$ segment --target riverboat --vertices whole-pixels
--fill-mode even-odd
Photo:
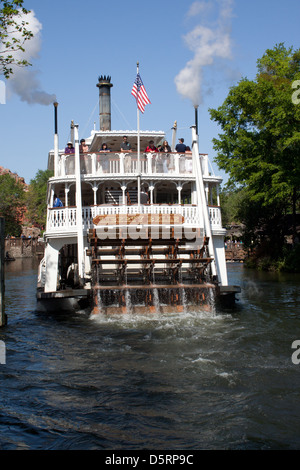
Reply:
[[[47,202],[48,206],[46,228],[44,235],[45,253],[39,268],[37,294],[38,310],[74,310],[88,306],[93,314],[116,312],[160,312],[181,310],[188,305],[198,308],[208,308],[214,299],[234,305],[239,287],[228,285],[224,243],[225,230],[222,226],[219,193],[219,186],[223,178],[210,174],[208,154],[199,154],[197,124],[197,111],[195,107],[195,124],[191,126],[191,152],[176,153],[177,123],[172,126],[172,141],[168,152],[144,152],[151,140],[157,148],[166,138],[164,131],[120,130],[111,130],[111,76],[100,76],[96,85],[99,89],[99,130],[94,129],[85,140],[89,150],[83,152],[80,146],[78,125],[71,122],[70,132],[74,153],[68,154],[58,148],[57,114],[58,104],[54,102],[54,148],[48,154],[48,169],[53,170],[53,176],[48,180]],[[125,135],[131,144],[131,152],[120,149]],[[63,207],[53,207],[55,194],[63,201]],[[103,143],[109,151],[103,151]]]

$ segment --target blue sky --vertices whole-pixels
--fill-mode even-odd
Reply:
[[[221,174],[226,182],[226,176],[213,161],[216,154],[212,146],[212,138],[217,137],[219,130],[216,124],[210,120],[208,109],[220,106],[228,94],[229,87],[235,85],[241,77],[255,78],[257,60],[268,49],[283,41],[287,47],[299,48],[299,21],[300,5],[299,0],[251,0],[208,0],[204,1],[174,0],[153,0],[149,2],[114,0],[107,1],[84,0],[25,0],[24,6],[32,11],[41,26],[38,43],[27,78],[35,81],[35,87],[49,98],[50,104],[29,103],[22,100],[20,92],[12,91],[12,82],[6,81],[6,104],[0,104],[1,135],[0,165],[24,177],[28,184],[39,169],[46,169],[49,150],[53,148],[54,116],[51,98],[55,95],[59,104],[58,117],[59,147],[64,148],[69,137],[71,120],[78,124],[80,138],[89,136],[95,122],[98,130],[99,124],[98,90],[96,86],[99,75],[110,75],[113,84],[112,93],[112,129],[136,129],[136,106],[131,90],[136,74],[136,61],[140,62],[140,73],[151,101],[140,120],[140,127],[144,130],[165,130],[167,138],[171,143],[171,129],[176,119],[178,127],[177,137],[184,137],[187,144],[191,141],[190,126],[194,124],[194,109],[192,99],[184,97],[182,89],[177,89],[175,79],[190,61],[193,65],[192,78],[197,78],[201,70],[201,80],[198,115],[200,152],[209,154],[215,174]],[[205,33],[210,39],[211,50],[203,47]],[[25,88],[25,81],[19,74]]]

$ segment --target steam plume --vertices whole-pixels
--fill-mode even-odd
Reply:
[[[12,65],[13,73],[7,83],[7,89],[8,93],[14,93],[18,95],[22,101],[24,101],[30,104],[37,104],[48,105],[56,101],[56,97],[54,94],[50,94],[42,90],[37,70],[33,70],[32,66],[24,67],[20,67]],[[14,54],[15,59],[20,60],[26,59],[31,64],[33,59],[38,58],[41,47],[41,41],[40,32],[42,28],[42,25],[36,17],[34,12],[32,10],[29,14],[25,15],[21,12],[18,22],[25,21],[29,23],[26,27],[33,33],[33,37],[26,41],[24,46],[25,52],[19,51]],[[14,33],[14,37],[18,37],[18,33]]]
[[[198,106],[202,101],[203,68],[213,64],[218,59],[231,59],[230,19],[232,12],[232,6],[233,0],[217,0],[217,6],[220,5],[219,16],[214,25],[209,27],[204,25],[204,19],[211,11],[216,3],[215,1],[211,0],[207,2],[203,1],[195,1],[191,6],[187,14],[188,19],[193,18],[201,14],[203,22],[194,27],[195,28],[183,37],[188,47],[194,54],[194,56],[179,73],[175,78],[175,82],[177,90],[183,97],[191,100],[194,106]]]

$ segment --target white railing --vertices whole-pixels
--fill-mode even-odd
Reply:
[[[194,225],[199,223],[198,210],[197,206],[165,205],[143,205],[117,206],[102,205],[104,206],[91,206],[82,208],[83,229],[86,230],[93,227],[93,218],[99,215],[117,215],[150,214],[154,215],[161,214],[165,216],[164,223],[168,225],[168,216],[173,214],[180,215],[184,218],[184,225]],[[76,207],[67,207],[65,208],[54,208],[48,210],[47,225],[47,232],[52,231],[71,231],[76,229]]]
[[[212,229],[215,229],[222,228],[221,209],[220,207],[216,206],[210,206],[209,209],[209,213],[211,225]]]
[[[151,214],[155,215],[160,214],[164,215],[163,223],[167,225],[170,223],[170,216],[174,214],[183,216],[184,225],[192,226],[203,225],[202,219],[197,206],[189,205],[154,205],[133,205],[129,206],[125,205],[115,206],[104,205],[83,207],[82,210],[83,230],[87,230],[93,227],[93,218],[99,215],[116,215]],[[76,230],[76,207],[66,207],[64,208],[54,208],[48,210],[47,221],[47,232],[51,232],[72,231]],[[222,228],[221,215],[220,207],[209,207],[209,212],[212,229]]]
[[[77,222],[76,221],[76,207],[67,207],[65,208],[49,209],[47,213],[47,231],[65,230],[67,231],[76,229]]]
[[[115,153],[111,152],[105,153],[92,153],[80,154],[80,166],[81,174],[86,175],[115,175],[138,174],[138,158],[137,153]],[[164,153],[142,153],[140,156],[140,168],[142,174],[153,175],[179,174],[192,175],[193,171],[192,154]],[[74,154],[61,154],[59,157],[57,176],[75,176],[75,158]]]

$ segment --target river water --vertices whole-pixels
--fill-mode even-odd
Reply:
[[[0,366],[1,394],[0,429],[0,450],[60,450],[64,449],[99,450],[124,449],[128,450],[153,449],[171,450],[232,449],[300,449],[300,366],[292,361],[292,343],[300,338],[300,300],[299,296],[300,276],[264,273],[248,270],[241,264],[227,264],[230,283],[242,286],[237,308],[231,311],[197,313],[187,309],[184,313],[140,315],[98,316],[92,318],[84,312],[68,315],[63,314],[47,315],[36,312],[35,293],[37,266],[34,260],[18,260],[6,265],[6,312],[8,316],[8,325],[0,330],[0,340],[5,347],[6,355]]]

